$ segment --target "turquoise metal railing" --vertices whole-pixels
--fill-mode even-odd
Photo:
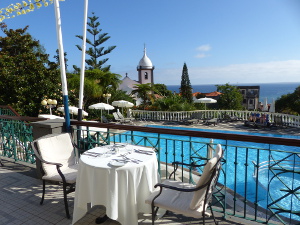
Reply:
[[[170,163],[174,161],[189,163],[196,160],[198,164],[207,160],[207,156],[211,154],[209,150],[219,142],[225,150],[225,154],[223,164],[223,171],[219,180],[220,184],[218,194],[214,196],[218,202],[215,209],[224,213],[224,218],[228,215],[245,218],[245,219],[262,223],[275,224],[295,224],[300,218],[299,212],[300,208],[300,194],[299,190],[300,182],[299,166],[300,162],[299,156],[300,152],[300,140],[277,138],[271,138],[255,136],[251,137],[242,135],[235,135],[210,133],[197,136],[195,131],[174,130],[166,132],[168,134],[174,134],[175,137],[167,137],[163,136],[165,129],[146,127],[134,129],[145,132],[150,132],[146,135],[132,130],[121,133],[116,133],[109,129],[109,135],[103,134],[99,134],[100,142],[94,145],[112,143],[124,142],[128,140],[135,144],[152,147],[156,149],[158,158],[160,163],[159,168],[162,177],[167,177],[171,168]],[[281,159],[289,159],[289,168],[285,168],[281,162],[281,171],[274,175],[269,175],[274,171],[272,161]],[[266,168],[267,173],[254,172],[260,167],[264,167],[260,164],[266,161],[271,162]],[[193,179],[192,173],[201,173],[201,171],[195,171],[191,168],[186,168],[190,173],[189,178],[192,183]],[[210,136],[214,138],[213,144],[211,142]],[[154,135],[155,130],[161,132]],[[242,140],[238,142],[234,142],[231,140]],[[184,175],[184,170],[182,170],[182,178]],[[130,128],[134,126],[122,126]],[[176,138],[176,134],[181,135]],[[275,140],[280,140],[276,144]],[[222,188],[223,184],[227,188]]]
[[[223,165],[223,172],[220,177],[219,193],[214,197],[218,200],[214,209],[223,213],[224,217],[231,215],[262,223],[296,224],[300,217],[299,194],[299,166],[300,140],[292,139],[276,138],[231,134],[168,129],[111,124],[91,123],[80,121],[70,121],[74,128],[74,134],[77,134],[77,126],[84,126],[88,128],[84,130],[80,129],[80,136],[72,135],[82,148],[90,149],[97,146],[130,140],[137,145],[150,146],[156,149],[159,162],[159,171],[163,177],[168,175],[171,168],[170,162],[174,161],[189,162],[196,160],[205,162],[210,154],[210,149],[220,142],[225,150]],[[1,135],[2,147],[0,151],[0,155],[19,161],[34,163],[34,157],[30,144],[32,140],[32,129],[30,123],[11,117],[0,116]],[[190,183],[194,181],[194,174],[198,174],[202,171],[195,171],[191,168],[183,168],[182,177],[185,169],[189,174]],[[265,161],[269,161],[265,175],[259,169]],[[95,130],[91,127],[107,128],[107,132]],[[283,162],[278,163],[281,159],[290,162],[287,168]],[[165,137],[164,134],[172,134],[176,137]],[[277,185],[279,187],[274,197],[274,189]],[[257,143],[264,143],[258,147]],[[252,176],[256,170],[256,176]],[[147,134],[138,132],[146,132]]]
[[[1,142],[0,155],[14,160],[15,161],[20,161],[32,164],[35,163],[35,158],[33,154],[33,150],[31,148],[31,143],[33,139],[32,127],[26,122],[18,120],[12,120],[0,119],[1,135]]]

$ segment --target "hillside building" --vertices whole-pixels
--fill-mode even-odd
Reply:
[[[242,105],[248,110],[256,110],[260,109],[259,95],[260,93],[260,86],[237,86],[243,96],[243,100]]]

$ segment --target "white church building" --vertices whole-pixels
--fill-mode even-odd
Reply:
[[[130,94],[133,89],[134,91],[136,83],[137,84],[144,84],[149,83],[154,84],[154,78],[153,73],[154,67],[151,61],[148,57],[146,53],[146,48],[144,48],[144,54],[137,67],[138,75],[138,81],[130,79],[127,73],[126,74],[125,79],[124,77],[118,89],[124,91],[128,94]],[[141,104],[140,103],[140,99],[137,99],[136,104],[137,105]]]

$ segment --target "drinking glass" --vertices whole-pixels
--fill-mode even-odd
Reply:
[[[125,143],[125,148],[127,152],[127,153],[131,154],[133,151],[132,141],[131,140],[127,140]]]
[[[107,150],[104,154],[104,157],[110,157],[113,153],[113,146],[107,146]]]

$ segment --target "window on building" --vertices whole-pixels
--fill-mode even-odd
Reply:
[[[250,103],[251,105],[255,103],[254,102],[253,99],[250,99],[249,101],[249,105]]]
[[[247,99],[243,99],[243,103],[246,104],[247,103]]]
[[[147,79],[148,79],[148,72],[145,72],[144,74],[144,78]]]

